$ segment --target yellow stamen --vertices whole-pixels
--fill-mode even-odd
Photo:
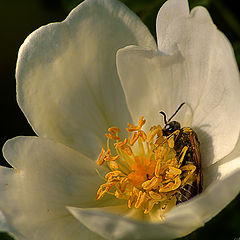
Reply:
[[[144,201],[146,196],[146,192],[144,192],[140,191],[138,195],[138,197],[135,204],[135,208],[139,208],[142,204]]]
[[[139,136],[138,132],[133,132],[132,139],[131,137],[130,144],[131,146],[134,145],[134,144],[137,140]]]
[[[144,211],[144,214],[148,214],[152,209],[154,206],[154,205],[158,203],[158,201],[156,201],[153,199],[149,199],[148,201],[147,199],[146,206],[146,207]]]
[[[142,184],[142,188],[146,190],[153,189],[158,185],[159,179],[155,177],[154,177],[150,180],[146,181],[143,183]]]
[[[131,125],[129,122],[128,125],[127,131],[131,132],[140,130],[144,124],[145,124],[146,120],[145,121],[143,116],[141,117],[140,118],[138,122],[138,125],[137,126]]]
[[[119,169],[119,164],[115,161],[109,161],[108,164],[110,168],[110,169],[115,170]]]
[[[115,127],[112,127],[108,128],[108,131],[114,134],[118,133],[116,132],[121,132],[121,130],[119,128]]]
[[[156,201],[163,201],[167,199],[167,196],[162,193],[158,193],[153,191],[150,191],[149,194],[152,199]]]
[[[106,133],[105,136],[110,139],[115,140],[120,140],[120,137],[117,136],[110,133]]]
[[[100,200],[106,194],[111,194],[119,199],[125,199],[129,208],[142,208],[144,213],[147,214],[155,209],[160,209],[163,213],[168,210],[176,204],[176,195],[182,187],[184,187],[194,174],[196,167],[190,164],[181,166],[189,147],[183,147],[178,156],[175,150],[175,140],[179,133],[178,129],[174,134],[167,137],[163,136],[162,130],[161,126],[152,126],[147,134],[141,129],[146,121],[142,116],[136,125],[128,124],[127,133],[127,138],[121,139],[118,135],[120,129],[116,127],[110,127],[106,133],[107,141],[107,149],[102,148],[96,164],[101,165],[106,164],[110,171],[105,175],[105,183],[98,188],[96,200]]]
[[[129,139],[125,138],[124,141],[119,142],[115,143],[114,144],[115,148],[117,149],[122,147],[127,144],[128,140]]]
[[[98,165],[102,165],[104,163],[106,156],[111,152],[109,151],[105,151],[103,147],[101,150],[101,152],[98,158],[97,163]]]

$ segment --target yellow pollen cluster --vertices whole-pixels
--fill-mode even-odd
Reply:
[[[98,165],[107,164],[110,171],[105,175],[106,182],[99,187],[96,199],[99,200],[107,193],[112,194],[117,198],[122,199],[126,199],[129,208],[143,208],[145,214],[150,212],[154,206],[162,209],[166,208],[170,201],[176,204],[177,196],[181,187],[183,187],[196,169],[195,165],[190,165],[180,166],[189,147],[184,146],[178,157],[174,149],[175,139],[174,134],[167,137],[163,136],[161,125],[151,127],[147,134],[141,129],[146,121],[142,116],[136,126],[129,124],[127,129],[128,137],[122,140],[119,136],[120,129],[116,127],[109,128],[106,134],[107,140],[107,149],[102,148],[101,152],[97,161]]]

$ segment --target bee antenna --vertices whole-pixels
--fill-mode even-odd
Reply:
[[[175,116],[185,103],[184,101],[178,108],[173,115],[169,118],[167,122],[171,121],[171,119]],[[166,123],[165,122],[165,124],[166,124]]]
[[[167,123],[167,118],[165,112],[161,111],[160,110],[160,114],[162,114],[164,118],[164,122],[166,126]]]

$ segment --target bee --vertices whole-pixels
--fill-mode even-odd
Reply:
[[[163,129],[162,128],[163,135],[167,138],[174,135],[174,149],[179,160],[182,153],[183,148],[187,146],[187,150],[185,153],[183,160],[181,164],[181,168],[184,166],[194,165],[196,168],[193,173],[184,186],[180,187],[179,191],[178,191],[176,196],[177,200],[177,204],[181,203],[188,200],[198,194],[202,192],[202,175],[201,162],[200,143],[198,137],[196,133],[193,129],[186,127],[181,128],[180,122],[175,121],[171,121],[173,118],[179,111],[185,103],[182,103],[171,117],[167,120],[166,114],[162,111],[159,113],[163,115],[165,125]],[[180,177],[182,181],[186,177],[186,173],[183,172]]]

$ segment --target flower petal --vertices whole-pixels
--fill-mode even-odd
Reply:
[[[199,196],[182,204],[171,210],[163,222],[158,222],[148,223],[150,222],[137,221],[112,213],[108,212],[101,208],[87,208],[89,209],[81,208],[69,208],[71,212],[77,219],[91,230],[108,239],[132,239],[132,240],[136,239],[140,240],[147,239],[171,239],[181,237],[186,235],[198,228],[202,226],[219,212],[239,193],[240,183],[240,157],[235,159],[233,165],[238,167],[237,169],[226,176],[222,176],[218,181],[211,185]]]
[[[146,45],[156,48],[154,40],[148,30],[135,14],[118,1],[112,0],[86,0],[71,12],[67,19],[60,23],[55,23],[42,27],[31,34],[20,48],[16,70],[18,103],[36,132],[39,136],[47,137],[61,142],[73,148],[94,159],[98,156],[100,146],[105,142],[104,132],[111,125],[122,127],[130,118],[126,105],[123,92],[117,74],[115,62],[116,50],[130,44]]]
[[[171,56],[162,55],[159,51],[149,50],[141,47],[133,46],[128,46],[118,51],[117,56],[117,62],[120,79],[125,93],[128,106],[134,122],[138,121],[139,117],[143,115],[147,119],[146,126],[149,127],[163,121],[159,111],[168,111],[165,113],[173,113],[181,102],[182,103],[186,98],[185,94],[179,91],[180,83],[176,82],[176,78],[178,80],[184,79],[183,60],[179,52]],[[176,116],[177,120],[182,112]]]
[[[87,226],[91,231],[96,232],[100,235],[108,239],[125,240],[129,239],[134,240],[136,239],[141,240],[148,239],[155,240],[170,239],[175,238],[181,236],[178,231],[185,231],[185,228],[183,227],[178,228],[175,224],[167,224],[164,222],[161,224],[152,223],[140,221],[136,221],[125,217],[120,216],[110,212],[105,211],[99,208],[97,209],[88,208],[88,209],[77,208],[71,207],[73,208],[69,208],[71,212],[79,221]]]
[[[211,166],[204,170],[204,190],[201,194],[194,198],[182,204],[178,207],[170,211],[166,219],[166,222],[170,222],[174,221],[179,224],[181,223],[184,226],[188,226],[193,229],[195,224],[195,228],[199,227],[208,221],[216,215],[239,194],[240,190],[240,138],[234,150],[234,151],[223,159]]]
[[[128,107],[134,121],[138,119],[140,115],[144,115],[147,119],[151,119],[151,123],[157,124],[160,118],[159,111],[162,110],[170,117],[182,102],[188,103],[177,115],[174,119],[181,122],[182,126],[186,126],[193,127],[196,131],[200,138],[202,153],[204,161],[202,165],[207,166],[219,160],[233,150],[238,138],[240,127],[239,119],[240,113],[239,103],[240,101],[240,86],[239,75],[233,52],[230,44],[223,34],[219,32],[213,24],[210,17],[205,9],[201,7],[193,9],[191,13],[185,16],[186,12],[182,11],[174,17],[174,10],[170,8],[172,4],[176,4],[176,0],[169,0],[160,11],[158,15],[158,42],[159,52],[138,47],[127,47],[118,51],[117,58],[117,62],[118,70],[122,85],[126,96]],[[167,23],[162,19],[165,16],[170,16],[166,19],[174,18]],[[178,4],[186,5],[184,0],[180,0]],[[161,25],[162,20],[166,26]]]
[[[199,227],[214,217],[236,197],[239,192],[240,188],[240,156],[232,161],[225,165],[222,165],[222,168],[229,168],[231,165],[231,171],[227,174],[223,174],[224,170],[220,168],[218,172],[219,175],[215,182],[211,184],[197,197],[185,203],[169,212],[166,222],[175,222],[183,226],[188,226],[189,230],[187,231],[190,232]]]
[[[202,7],[197,7],[192,10],[190,14],[177,18],[170,22],[164,27],[162,27],[163,20],[167,14],[174,15],[173,11],[177,14],[178,9],[173,10],[171,4],[176,3],[176,0],[169,0],[160,10],[157,19],[158,48],[165,53],[171,53],[178,49],[181,53],[185,60],[185,78],[181,83],[186,94],[190,96],[189,100],[194,113],[192,122],[192,126],[199,128],[199,134],[203,140],[201,148],[208,149],[206,154],[203,153],[205,159],[214,157],[213,163],[219,160],[233,150],[238,138],[240,127],[239,119],[240,115],[240,109],[239,105],[240,99],[240,88],[239,73],[231,45],[224,35],[214,25],[210,16],[206,9]],[[178,4],[186,5],[186,0],[180,0]],[[210,158],[208,162],[207,165],[211,163]],[[231,130],[234,125],[234,131]],[[226,135],[228,139],[226,144]]]
[[[5,157],[14,167],[14,169],[0,167],[0,208],[5,216],[8,224],[9,230],[21,239],[77,239],[81,236],[84,239],[88,239],[83,236],[90,236],[94,239],[99,239],[96,235],[89,232],[84,226],[80,224],[70,215],[65,206],[69,205],[82,207],[95,206],[96,189],[103,182],[96,173],[97,164],[79,153],[61,144],[46,139],[34,137],[18,137],[7,142],[4,147],[4,153]]]
[[[165,36],[166,33],[167,35],[168,28],[172,23],[180,18],[181,19],[182,17],[186,17],[189,15],[189,11],[188,0],[167,0],[162,6],[159,12],[158,12],[156,24],[157,34],[158,45],[161,45],[161,42],[163,38],[170,38],[169,40],[171,43],[171,36]],[[173,47],[172,44],[171,47]]]
[[[0,231],[6,231],[7,229],[6,225],[6,221],[5,217],[1,211],[0,212]]]

